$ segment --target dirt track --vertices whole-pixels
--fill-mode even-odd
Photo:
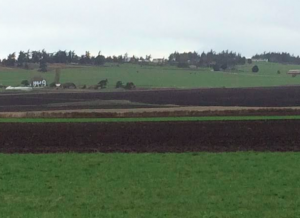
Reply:
[[[120,109],[87,109],[67,110],[39,111],[17,112],[0,112],[0,118],[109,118],[142,117],[183,117],[218,116],[265,116],[300,115],[300,107],[240,107],[190,107],[176,107],[154,108],[142,108]]]
[[[61,93],[40,93],[0,94],[0,111],[29,111],[52,110],[79,109],[84,109],[88,108],[92,109],[111,108],[139,108],[144,107],[139,105],[103,105],[92,104],[84,105],[83,102],[90,102],[102,100],[126,100],[145,104],[166,105],[193,106],[233,106],[256,107],[283,107],[300,106],[300,85],[293,87],[254,88],[228,89],[203,89],[181,90],[166,90],[144,91],[105,92],[91,92],[71,93],[65,92]],[[55,106],[55,104],[64,104],[60,105]],[[77,101],[79,104],[75,105]]]
[[[300,151],[300,120],[291,120],[289,121],[254,121],[198,122],[183,122],[169,123],[165,122],[157,123],[66,123],[62,124],[48,123],[39,123],[33,124],[25,123],[0,123],[0,153],[46,153],[69,152],[179,152],[196,152],[200,151],[217,152],[242,151]]]

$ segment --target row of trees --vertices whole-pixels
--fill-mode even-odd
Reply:
[[[15,53],[13,53],[8,55],[7,59],[4,59],[1,61],[2,65],[10,67],[15,67],[13,66],[28,68],[28,64],[35,63],[33,64],[39,63],[40,65],[40,69],[42,70],[46,67],[47,63],[61,63],[68,64],[66,63],[85,64],[98,65],[102,65],[105,63],[106,59],[99,51],[99,54],[95,57],[90,55],[90,52],[86,52],[86,54],[81,56],[76,55],[74,51],[59,51],[55,53],[49,53],[44,50],[40,51],[28,51],[26,52],[20,51],[18,56],[17,58]]]
[[[253,55],[253,59],[266,59],[270,62],[280,63],[287,64],[300,64],[300,58],[299,56],[295,56],[288,53],[284,53],[268,52],[270,53],[256,54],[254,57]]]
[[[221,68],[224,70],[228,68],[229,67],[233,67],[237,65],[242,65],[246,63],[246,58],[241,56],[241,54],[229,51],[223,51],[219,53],[216,53],[216,52],[212,50],[206,53],[204,52],[200,54],[196,52],[180,53],[176,52],[172,53],[169,57],[169,62],[172,63],[177,63],[179,67],[186,67],[188,63],[189,64],[195,65],[199,67],[212,67],[217,70]]]
[[[48,63],[76,64],[87,65],[102,65],[107,62],[112,63],[116,63],[133,62],[133,63],[146,60],[150,61],[152,55],[146,55],[146,57],[138,57],[140,58],[134,56],[129,58],[128,54],[116,56],[110,56],[106,57],[99,52],[97,56],[92,56],[90,52],[86,51],[84,55],[79,56],[73,51],[64,51],[60,50],[54,53],[49,53],[44,50],[40,51],[29,51],[25,52],[20,50],[18,57],[17,57],[16,53],[9,54],[7,58],[0,61],[2,65],[10,67],[15,67],[13,66],[28,68],[28,65],[31,63],[44,65]]]
[[[137,57],[135,56],[129,57],[127,53],[124,55],[106,57],[99,52],[98,55],[94,56],[88,51],[83,55],[79,56],[73,51],[64,51],[60,50],[54,53],[49,53],[44,50],[40,51],[20,51],[17,57],[16,53],[9,54],[7,58],[0,61],[2,65],[10,67],[16,67],[29,68],[29,64],[39,64],[39,71],[46,71],[48,63],[74,64],[89,65],[102,65],[106,63],[122,63],[126,62],[137,63],[146,63],[151,61],[151,55],[146,55],[146,57]],[[198,67],[211,67],[217,71],[221,69],[225,70],[228,68],[232,68],[237,65],[242,65],[246,63],[246,58],[237,53],[230,51],[223,51],[219,53],[212,51],[199,53],[195,52],[187,52],[183,53],[175,52],[171,54],[168,59],[168,63],[177,65],[179,67],[189,67],[190,65],[194,65]],[[300,56],[294,56],[288,53],[265,53],[263,54],[253,56],[253,59],[267,59],[271,62],[285,63],[300,64]]]

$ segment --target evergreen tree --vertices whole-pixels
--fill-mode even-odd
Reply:
[[[47,62],[43,59],[41,59],[40,62],[39,71],[42,72],[47,72],[48,70]]]
[[[7,60],[5,60],[4,65],[10,67],[14,67],[15,65],[16,60],[16,56],[15,53],[11,53],[13,54],[9,54]]]
[[[22,51],[20,51],[17,62],[17,66],[19,67],[23,67],[23,66],[26,61],[26,54]]]
[[[47,72],[48,70],[47,62],[49,54],[44,50],[42,52],[42,59],[41,57],[40,62],[39,71],[42,72]]]

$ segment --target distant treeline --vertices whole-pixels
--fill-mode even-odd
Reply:
[[[25,64],[34,63],[42,63],[40,62],[49,63],[61,63],[65,64],[69,63],[84,64],[96,65],[100,65],[104,64],[107,60],[104,56],[99,53],[96,57],[92,56],[91,56],[90,52],[86,52],[85,55],[78,56],[74,51],[60,51],[53,53],[49,53],[44,50],[40,51],[28,51],[26,52],[20,51],[18,56],[14,53],[8,55],[7,59],[4,59],[1,61],[2,65],[9,66],[13,66],[24,67],[27,65]],[[114,58],[119,60],[117,57]]]
[[[0,60],[0,65],[11,67],[18,67],[28,69],[30,64],[39,64],[40,68],[40,71],[47,71],[47,64],[50,63],[73,64],[88,65],[103,65],[106,63],[140,63],[149,64],[152,58],[150,54],[145,57],[137,57],[135,56],[129,57],[127,53],[125,55],[111,56],[106,57],[99,52],[97,56],[92,56],[88,51],[83,55],[78,55],[73,51],[64,51],[60,50],[53,53],[49,53],[44,50],[41,51],[20,51],[18,55],[15,53],[9,54],[7,58]],[[153,63],[160,64],[169,64],[176,65],[179,67],[188,67],[192,66],[199,67],[210,67],[217,71],[218,70],[225,70],[229,68],[233,68],[237,65],[242,65],[246,63],[247,59],[240,54],[230,51],[223,51],[219,53],[212,51],[199,53],[195,52],[187,52],[183,53],[175,52],[169,55],[168,59],[161,58],[153,60]],[[300,56],[296,57],[287,53],[266,53],[253,56],[253,59],[267,59],[271,62],[283,63],[300,64]],[[248,63],[252,62],[248,60]]]
[[[123,63],[127,62],[134,63],[150,63],[152,58],[151,55],[146,55],[146,57],[137,57],[135,56],[129,57],[128,54],[115,56],[108,56],[106,57],[99,52],[97,56],[92,56],[88,51],[83,55],[78,55],[73,51],[58,51],[53,53],[49,53],[44,50],[40,51],[20,51],[18,55],[15,53],[9,54],[7,58],[1,61],[2,65],[10,67],[17,67],[28,68],[29,63],[38,63],[42,66],[40,68],[46,67],[47,63],[60,63],[67,64],[69,63],[85,65],[102,65],[106,63]],[[196,52],[181,53],[175,52],[171,54],[168,59],[160,58],[152,61],[157,64],[165,64],[167,63],[179,66],[180,67],[187,67],[191,65],[194,65],[198,67],[216,67],[220,68],[225,69],[229,67],[246,63],[246,58],[237,53],[226,51],[219,53],[212,51],[206,53],[204,52],[200,54]]]
[[[285,64],[300,64],[300,58],[299,56],[295,56],[288,53],[277,53],[273,52],[271,53],[258,54],[254,56],[253,55],[253,59],[266,59],[270,62],[280,63]]]
[[[246,58],[241,56],[242,55],[234,52],[225,51],[218,53],[214,52],[216,51],[211,50],[211,51],[206,53],[204,52],[200,54],[196,52],[180,53],[176,52],[172,53],[169,57],[169,62],[172,63],[178,63],[179,68],[180,66],[184,67],[187,64],[192,64],[198,67],[206,67],[221,68],[224,70],[228,68],[229,67],[233,67],[237,65],[242,65],[246,63]]]
[[[126,62],[128,58],[127,54],[118,56],[108,57],[102,56],[100,51],[97,56],[92,56],[88,51],[83,55],[79,56],[73,51],[63,51],[59,50],[59,52],[49,53],[44,50],[41,51],[28,51],[26,52],[20,51],[18,56],[14,53],[8,55],[7,59],[0,60],[0,62],[3,66],[12,67],[18,67],[28,69],[30,64],[40,64],[39,70],[44,72],[47,71],[47,63],[68,64],[94,65],[103,65],[107,62],[121,63]],[[137,57],[136,60],[140,60]]]
[[[47,63],[64,63],[62,64],[72,63],[86,65],[102,65],[106,62],[113,62],[117,63],[128,62],[137,62],[141,60],[150,60],[152,55],[146,55],[146,57],[134,57],[136,56],[129,57],[128,54],[115,56],[108,56],[106,57],[99,52],[97,56],[92,56],[89,51],[86,51],[84,55],[78,55],[73,51],[64,51],[60,50],[53,53],[49,53],[44,50],[40,51],[29,51],[25,52],[21,51],[19,52],[18,56],[14,53],[7,55],[9,56],[1,61],[2,65],[11,66],[17,66],[21,67],[27,63],[39,63],[44,60]]]

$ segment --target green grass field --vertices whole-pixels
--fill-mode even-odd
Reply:
[[[234,153],[220,154],[200,153],[190,154],[63,154],[41,155],[0,155],[0,211],[1,217],[49,218],[64,217],[91,217],[139,218],[158,217],[219,218],[277,218],[300,217],[300,188],[299,183],[300,173],[299,169],[300,161],[300,153]]]
[[[105,123],[118,122],[181,122],[190,121],[194,122],[209,121],[243,121],[276,120],[300,120],[300,115],[294,115],[292,116],[214,116],[192,117],[153,117],[145,118],[147,117],[137,118],[0,118],[0,123],[92,123],[101,122]]]
[[[196,70],[182,69],[170,66],[146,66],[142,67],[138,65],[124,64],[119,67],[115,65],[100,67],[90,67],[68,68],[62,69],[61,78],[61,83],[68,82],[73,82],[78,85],[93,85],[106,78],[109,80],[108,90],[113,90],[117,81],[130,82],[134,82],[138,88],[188,88],[211,87],[252,87],[269,86],[296,85],[300,84],[300,77],[293,78],[286,74],[289,69],[299,69],[300,66],[294,65],[285,65],[273,63],[257,63],[260,69],[259,73],[255,74],[251,72],[251,65],[238,66],[238,70],[231,72],[211,72],[211,69],[205,68]],[[36,75],[42,75],[49,83],[54,81],[54,71],[46,73],[39,73],[35,70],[29,71],[15,68],[13,69],[0,68],[0,84],[7,85],[19,85],[23,79],[29,80]],[[278,70],[282,71],[280,75],[276,74]]]

